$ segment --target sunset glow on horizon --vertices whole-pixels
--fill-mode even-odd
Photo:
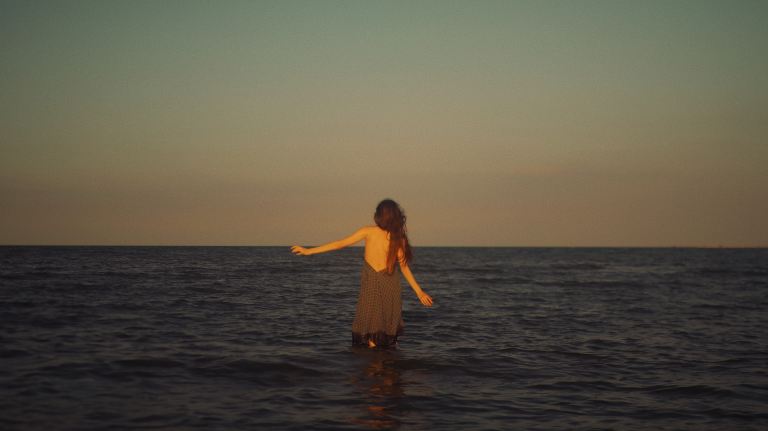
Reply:
[[[410,238],[415,246],[768,246],[768,2],[684,1],[552,1],[402,2],[278,1],[50,2],[0,1],[0,244],[231,245],[321,244],[347,235],[371,221],[376,204],[385,197],[397,200],[406,211]]]

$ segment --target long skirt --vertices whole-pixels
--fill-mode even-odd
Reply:
[[[367,345],[369,340],[373,341],[378,347],[389,347],[396,344],[398,336],[403,334],[404,323],[402,319],[402,301],[399,269],[396,268],[392,274],[387,274],[385,269],[378,272],[364,259],[364,265],[361,276],[361,286],[356,308],[355,317],[352,326],[352,338],[353,344],[362,344]]]

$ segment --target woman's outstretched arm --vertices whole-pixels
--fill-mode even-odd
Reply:
[[[292,246],[291,249],[292,253],[299,255],[309,255],[322,253],[339,249],[352,245],[364,239],[367,235],[368,231],[368,227],[362,227],[351,235],[342,239],[335,241],[313,248],[306,248],[296,245]]]

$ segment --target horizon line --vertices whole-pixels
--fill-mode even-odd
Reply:
[[[643,249],[658,248],[681,249],[763,249],[768,248],[768,245],[733,245],[719,244],[717,245],[412,245],[413,248],[628,248]],[[271,248],[284,247],[288,248],[293,245],[269,244],[155,244],[110,244],[102,243],[100,244],[0,244],[0,247],[255,247]],[[365,247],[362,245],[354,245],[345,248],[360,248]],[[310,245],[304,247],[315,247],[322,244]]]

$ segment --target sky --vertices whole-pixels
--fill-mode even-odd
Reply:
[[[229,245],[314,245],[339,239],[372,222],[374,208],[381,199],[394,198],[405,210],[413,246],[768,246],[768,2],[764,1],[246,1],[0,1],[0,244]]]

